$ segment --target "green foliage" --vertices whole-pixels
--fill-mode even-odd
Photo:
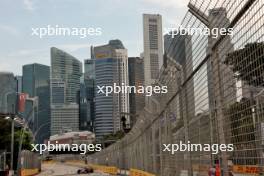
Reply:
[[[263,86],[264,82],[264,43],[250,43],[245,46],[245,48],[238,50],[228,54],[226,59],[224,63],[227,65],[230,65],[234,73],[238,73],[237,78],[239,79],[247,82],[247,84],[255,86]]]
[[[3,118],[0,118],[0,133],[1,131],[0,140],[0,150],[10,152],[11,150],[11,121]],[[14,133],[14,161],[13,165],[15,170],[17,166],[17,161],[19,148],[20,144],[20,137],[23,132],[23,129],[16,127],[15,126]],[[31,150],[32,148],[31,144],[32,142],[32,137],[28,131],[24,131],[22,143],[22,150]],[[10,167],[10,155],[7,155],[7,163]]]
[[[11,137],[11,122],[12,121],[1,118],[0,119],[0,129],[1,133],[0,138],[0,150],[10,151]],[[28,131],[24,131],[23,139],[22,148],[23,149],[31,150],[32,137]],[[18,151],[20,136],[23,130],[21,128],[17,128],[16,126],[14,136],[14,150],[17,151]]]
[[[118,140],[124,137],[124,135],[125,135],[123,131],[118,131],[118,132],[107,135],[105,135],[103,139],[104,141],[111,140],[117,141]]]

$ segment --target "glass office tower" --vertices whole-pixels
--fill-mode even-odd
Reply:
[[[29,96],[26,102],[26,110],[24,114],[24,118],[31,121],[29,123],[32,131],[36,136],[35,138],[38,143],[42,143],[46,139],[48,139],[50,132],[50,80],[49,82],[50,76],[50,67],[45,65],[35,63],[33,64],[23,65],[22,91],[23,93],[27,93]],[[29,120],[28,114],[32,109],[34,108],[33,116]],[[34,104],[36,106],[31,106]]]
[[[129,57],[128,60],[129,79],[129,85],[138,87],[144,85],[144,65],[143,58],[137,57]],[[136,121],[136,117],[144,107],[145,105],[145,98],[144,94],[140,94],[132,92],[132,93],[129,94],[130,114],[131,122],[132,126]]]
[[[82,66],[81,62],[74,57],[67,53],[52,46],[51,51],[51,136],[68,130],[73,131],[79,131],[79,100],[80,82],[80,78],[82,74]]]
[[[95,108],[94,104],[95,92],[94,93],[95,87],[95,60],[93,59],[88,59],[84,60],[84,69],[85,71],[80,81],[81,85],[80,94],[80,130],[83,130],[94,131],[94,124]]]
[[[95,103],[95,107],[96,111],[95,116],[95,133],[97,138],[101,138],[106,135],[122,130],[121,121],[122,113],[129,113],[129,93],[113,93],[108,96],[104,94],[98,93],[98,86],[113,86],[115,82],[117,86],[129,86],[128,73],[128,62],[127,51],[120,40],[112,40],[106,45],[98,46],[94,47],[93,53],[96,60],[95,63],[95,80],[96,84]],[[130,121],[129,116],[126,115],[127,123],[128,127],[130,125]]]

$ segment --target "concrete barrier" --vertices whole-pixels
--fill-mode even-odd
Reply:
[[[116,167],[110,166],[106,166],[91,164],[88,165],[94,169],[94,170],[98,170],[103,172],[106,173],[114,175],[117,175],[118,173],[118,168]]]
[[[20,176],[31,176],[35,175],[39,173],[39,169],[37,168],[35,169],[21,169],[20,174]]]
[[[154,176],[156,175],[147,172],[135,169],[130,169],[130,176]]]

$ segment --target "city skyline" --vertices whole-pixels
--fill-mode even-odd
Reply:
[[[77,175],[81,174],[98,175],[186,176],[246,176],[264,175],[264,24],[264,0],[235,1],[231,0],[165,0],[98,0],[94,1],[74,0],[13,0],[1,0],[0,5],[0,35],[2,43],[0,54],[0,81],[2,85],[0,89],[0,173],[7,175]],[[16,76],[23,67],[23,76]]]
[[[148,13],[161,14],[163,18],[164,27],[175,27],[179,25],[185,11],[188,1],[183,0],[164,2],[159,0],[153,1],[146,0],[128,1],[124,2],[116,0],[116,7],[109,9],[109,2],[106,3],[102,1],[90,2],[78,1],[62,4],[60,1],[44,3],[36,0],[34,1],[25,0],[23,1],[17,1],[17,6],[12,6],[10,1],[5,1],[1,2],[1,13],[0,21],[2,21],[0,27],[0,36],[3,41],[0,45],[2,49],[0,52],[0,60],[1,62],[0,71],[12,71],[16,75],[22,75],[22,65],[36,63],[50,65],[49,56],[49,49],[54,46],[59,48],[69,53],[82,61],[90,57],[90,45],[99,45],[113,39],[120,39],[124,44],[128,50],[128,56],[134,57],[139,56],[143,49],[142,13]],[[31,36],[31,28],[44,27],[48,25],[57,25],[67,27],[102,27],[102,36],[92,36],[82,39],[75,36],[69,36],[65,37],[61,36],[47,37],[41,39],[36,36]],[[66,13],[69,11],[73,11],[73,13]],[[171,9],[170,13],[166,9]],[[24,23],[17,22],[22,20]],[[130,18],[129,22],[125,21]],[[13,20],[17,20],[14,24]],[[10,62],[2,62],[8,60]],[[128,7],[127,3],[131,4]]]

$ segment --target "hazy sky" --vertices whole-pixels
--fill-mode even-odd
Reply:
[[[50,47],[54,46],[64,50],[77,58],[81,61],[86,58],[90,58],[90,53],[89,49],[91,45],[100,45],[105,44],[112,39],[120,39],[128,50],[128,56],[139,56],[143,49],[143,44],[142,13],[158,13],[162,15],[163,19],[163,27],[177,27],[180,23],[186,13],[188,0],[0,0],[0,71],[11,71],[15,74],[21,75],[22,71],[22,64],[39,63],[50,65]],[[32,28],[47,27],[47,25],[65,27],[98,27],[102,28],[102,36],[90,36],[82,39],[77,36],[53,36],[45,37],[41,39],[36,36],[31,36]]]

